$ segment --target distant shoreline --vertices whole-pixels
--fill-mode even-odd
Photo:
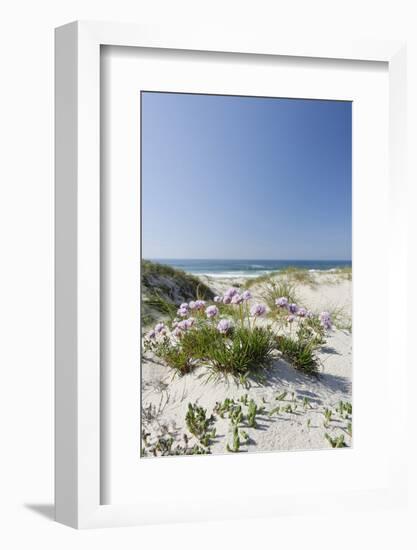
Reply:
[[[236,260],[212,259],[153,259],[152,261],[179,269],[197,277],[205,277],[235,279],[238,278],[253,278],[272,273],[278,273],[289,269],[304,270],[311,272],[331,272],[339,269],[352,268],[352,260],[269,260],[257,259],[253,260],[249,259]]]

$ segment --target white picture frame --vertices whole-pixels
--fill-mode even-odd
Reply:
[[[166,28],[107,23],[75,22],[56,29],[56,340],[56,420],[56,492],[55,501],[57,521],[78,528],[130,525],[190,519],[209,519],[295,512],[304,513],[314,506],[315,511],[326,508],[326,494],[294,494],[279,502],[271,502],[267,511],[254,512],[230,498],[227,507],[219,505],[215,514],[212,507],[201,506],[191,514],[181,504],[171,500],[158,509],[151,506],[146,510],[133,504],[101,504],[100,445],[101,434],[100,369],[100,135],[100,49],[102,45],[270,55],[341,60],[380,61],[388,63],[389,79],[389,136],[390,190],[394,199],[391,226],[393,242],[401,243],[406,230],[404,188],[405,112],[405,43],[389,41],[295,41],[291,44],[276,37],[256,33],[248,34],[219,29],[214,36],[210,29],[198,28],[181,30]],[[354,493],[340,492],[338,499],[345,507],[390,506],[403,500],[406,486],[403,424],[401,420],[404,413],[400,406],[395,418],[396,423],[386,429],[396,430],[396,448],[390,450],[388,480],[384,488],[358,491]],[[406,379],[406,346],[398,346],[396,370],[396,389],[405,393]],[[392,246],[390,254],[395,256],[391,262],[405,286],[405,250],[400,246]],[[405,339],[404,320],[394,329],[399,338]]]

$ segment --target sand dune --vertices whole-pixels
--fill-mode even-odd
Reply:
[[[196,402],[211,414],[217,403],[229,398],[239,399],[246,394],[257,403],[265,408],[265,412],[257,417],[257,428],[243,427],[249,437],[247,444],[241,446],[241,452],[251,452],[332,448],[325,436],[326,432],[332,439],[343,434],[347,446],[351,446],[352,440],[348,432],[348,420],[335,412],[340,401],[350,402],[352,393],[352,368],[350,323],[352,302],[352,283],[343,276],[319,272],[313,274],[314,284],[297,284],[296,288],[301,304],[317,312],[337,308],[337,325],[330,331],[326,343],[319,351],[320,373],[318,377],[309,376],[295,369],[281,358],[278,352],[262,384],[253,382],[249,389],[230,381],[207,382],[207,371],[202,367],[182,377],[174,377],[171,371],[154,357],[146,355],[142,363],[142,405],[145,410],[152,406],[153,414],[143,415],[142,421],[151,441],[169,433],[179,445],[183,441],[183,435],[186,431],[185,420],[188,404]],[[230,421],[216,415],[216,437],[211,448],[211,453],[225,453],[227,444],[231,445],[232,435]],[[243,285],[244,279],[235,280],[205,277],[204,282],[219,294],[232,285]],[[261,297],[262,285],[255,285],[250,289],[255,297]],[[325,408],[333,410],[332,420],[325,426]],[[285,391],[287,395],[280,401],[275,398]],[[279,413],[269,414],[277,406],[281,407]],[[290,406],[293,412],[285,412]],[[303,399],[308,398],[308,405]]]

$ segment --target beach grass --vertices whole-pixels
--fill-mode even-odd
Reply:
[[[285,268],[280,271],[280,275],[287,278],[287,280],[291,281],[295,283],[306,285],[313,287],[317,286],[317,282],[313,274],[308,270],[303,268],[299,268],[291,266]]]
[[[171,368],[181,375],[187,374],[199,366],[205,365],[212,375],[232,376],[234,378],[242,380],[252,376],[256,377],[261,371],[269,366],[272,360],[272,353],[275,348],[275,341],[271,331],[262,327],[240,326],[231,329],[227,336],[218,331],[215,324],[205,323],[200,323],[193,328],[183,333],[179,342],[173,343],[167,336],[161,340],[152,349]]]
[[[145,328],[161,316],[170,318],[174,318],[179,305],[183,302],[197,297],[200,299],[212,299],[214,295],[213,291],[203,282],[196,277],[185,272],[167,265],[147,260],[142,260],[141,265],[141,278],[142,324]]]
[[[263,299],[267,305],[270,311],[276,311],[276,300],[282,297],[286,297],[289,303],[295,303],[299,302],[296,290],[296,286],[292,283],[286,280],[277,279],[279,280],[272,279],[262,286],[260,293]]]
[[[175,286],[181,289],[184,299],[195,297],[199,299],[212,299],[214,295],[213,291],[204,283],[200,279],[181,270],[167,265],[147,260],[142,260],[141,265],[141,281],[145,289],[158,290],[162,293],[166,293],[174,301],[176,297],[172,290]],[[169,285],[164,279],[168,279]]]
[[[333,273],[340,277],[341,278],[350,281],[352,280],[352,267],[347,266],[340,268],[336,269]]]
[[[307,374],[318,374],[318,363],[316,353],[318,346],[313,339],[294,338],[290,336],[280,335],[277,339],[277,347],[282,354],[285,360],[297,369],[301,370]]]
[[[249,289],[256,285],[262,284],[268,282],[280,273],[277,270],[276,272],[272,272],[249,278],[244,281],[243,286],[245,289]]]

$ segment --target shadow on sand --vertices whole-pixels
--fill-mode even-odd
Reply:
[[[261,382],[263,386],[278,385],[291,387],[295,387],[297,394],[307,397],[311,400],[320,396],[311,389],[315,384],[318,391],[325,389],[335,392],[350,394],[351,390],[351,381],[347,378],[327,373],[321,373],[315,376],[305,374],[291,366],[281,359],[277,359],[273,363],[265,375],[265,379]],[[308,385],[308,390],[304,388]],[[297,386],[301,387],[298,390]]]

